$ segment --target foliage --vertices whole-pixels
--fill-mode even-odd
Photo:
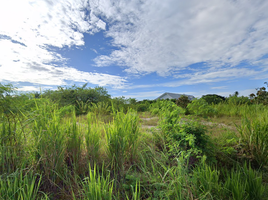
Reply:
[[[190,112],[191,113],[192,113],[199,116],[212,116],[217,114],[217,110],[210,105],[202,98],[198,99],[196,99],[192,100],[192,101],[187,107]]]
[[[87,153],[88,158],[93,165],[94,162],[97,163],[100,157],[100,151],[101,143],[100,145],[101,139],[101,130],[97,123],[96,116],[95,114],[95,116],[90,113],[87,115],[88,125],[87,131],[85,134],[85,142]]]
[[[256,96],[255,94],[250,94],[250,98],[251,97],[253,98],[254,96],[254,102],[256,102],[258,104],[263,103],[261,104],[268,105],[268,90],[267,92],[265,87],[259,87],[261,88],[257,88]],[[267,85],[265,86],[268,86],[267,82],[263,83]]]
[[[74,85],[71,87],[58,87],[58,90],[52,91],[54,90],[47,90],[41,95],[45,98],[49,98],[53,101],[58,103],[60,107],[71,105],[75,106],[77,115],[78,114],[86,114],[88,111],[90,104],[91,103],[95,103],[107,101],[110,99],[110,96],[105,88],[101,87],[90,88],[86,88],[87,84],[86,84],[81,87],[76,86]]]
[[[264,195],[265,188],[262,184],[262,174],[253,170],[249,164],[248,168],[246,164],[245,163],[243,167],[238,166],[236,170],[234,167],[231,171],[227,171],[224,173],[225,177],[225,181],[224,185],[225,191],[225,195],[232,196],[233,199],[241,200],[246,199],[263,199]]]
[[[24,95],[17,95],[15,90],[17,89],[11,84],[3,85],[0,82],[0,114],[4,113],[7,117],[11,118],[15,118],[19,116],[21,114],[20,111],[24,105],[25,99],[27,99],[28,98]]]
[[[203,95],[202,98],[203,99],[209,104],[217,104],[221,102],[225,101],[225,97],[215,94],[206,94],[208,95]]]
[[[59,105],[49,99],[29,94],[6,93],[13,90],[4,89],[0,101],[10,106],[6,113],[1,109],[0,128],[0,199],[132,199],[250,199],[265,199],[267,195],[267,140],[268,108],[261,103],[257,104],[232,103],[228,101],[210,105],[204,99],[196,103],[190,103],[187,107],[192,107],[191,113],[206,116],[216,116],[211,120],[219,118],[223,115],[230,116],[243,116],[243,121],[237,125],[238,134],[236,130],[214,133],[213,137],[218,134],[217,140],[210,140],[205,126],[207,121],[195,121],[189,116],[185,116],[185,109],[176,105],[172,100],[138,102],[134,99],[117,98],[94,102],[75,99],[75,104]],[[159,127],[151,131],[140,129],[141,120],[138,116],[136,110],[145,105],[160,118]],[[75,109],[88,114],[77,117],[74,113]],[[217,162],[209,162],[215,151]],[[108,116],[109,122],[101,119]],[[83,94],[85,88],[77,93]],[[206,112],[210,109],[218,112]],[[207,153],[210,149],[213,153]]]
[[[171,102],[164,107],[162,107],[162,112],[160,123],[160,128],[164,135],[165,141],[166,141],[169,153],[172,156],[177,156],[183,152],[192,153],[196,155],[202,151],[206,145],[207,141],[205,134],[205,127],[200,124],[196,122],[189,121],[184,123],[180,118],[181,108]]]
[[[15,172],[8,175],[4,175],[4,174],[0,176],[0,199],[11,200],[31,200],[36,199],[40,197],[39,190],[42,179],[42,176],[34,173],[32,170],[27,172],[26,170],[16,170]],[[42,195],[42,199],[47,199],[47,195]]]
[[[233,95],[235,96],[230,96],[226,99],[227,103],[234,106],[239,105],[250,105],[251,103],[250,99],[248,97],[240,96],[240,97]]]
[[[266,112],[265,114],[252,118],[245,117],[243,118],[241,126],[237,126],[238,130],[241,135],[241,137],[246,146],[246,148],[251,157],[252,157],[258,162],[260,166],[268,164],[268,116]]]
[[[139,142],[139,134],[140,136],[139,127],[139,119],[138,114],[130,110],[125,114],[122,112],[117,112],[114,120],[105,131],[105,133],[107,144],[106,150],[110,163],[112,170],[113,170],[118,181],[121,181],[122,175],[124,171],[124,162],[132,163],[136,160],[137,154],[137,150]]]
[[[169,110],[171,112],[173,110],[177,110],[175,111],[179,114],[184,114],[185,112],[186,111],[182,108],[177,106],[174,102],[167,100],[157,100],[157,101],[150,105],[149,109],[153,115],[157,115],[161,116],[162,112],[166,111],[164,110]]]
[[[176,100],[176,104],[181,107],[185,109],[186,109],[187,105],[191,102],[188,97],[188,96],[183,95],[181,96]]]
[[[96,103],[92,103],[90,107],[89,106],[89,111],[97,115],[109,115],[111,113],[112,109],[110,105],[109,106],[109,102],[100,102]]]
[[[123,96],[122,97],[118,97],[112,98],[110,102],[111,102],[111,106],[113,111],[122,111],[126,113],[129,109],[133,109],[135,108],[135,104],[136,100],[132,98],[130,98],[128,99]]]
[[[89,166],[89,176],[84,178],[82,182],[82,190],[83,188],[82,196],[84,200],[104,200],[102,199],[108,200],[112,200],[113,194],[113,181],[110,180],[110,176],[109,175],[105,177],[103,171],[104,173],[104,166],[102,169],[102,174],[101,174],[97,171],[97,167],[95,164],[92,170],[90,164]],[[75,196],[74,199],[76,199]]]

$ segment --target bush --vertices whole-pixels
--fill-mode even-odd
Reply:
[[[228,101],[226,102],[232,105],[248,105],[252,104],[249,98],[247,97],[242,96],[240,97],[235,96],[231,96],[226,99]]]
[[[208,138],[205,134],[206,130],[205,127],[200,124],[196,122],[184,122],[175,126],[174,126],[173,130],[166,132],[166,137],[168,142],[168,146],[170,155],[174,156],[179,154],[183,151],[196,154],[202,153],[206,146]]]
[[[225,101],[225,97],[219,95],[213,94],[206,94],[208,95],[203,95],[202,98],[203,99],[209,104],[217,104],[221,102]]]
[[[88,106],[92,103],[105,102],[110,100],[110,96],[105,88],[101,87],[89,88],[87,88],[85,83],[85,85],[81,87],[74,86],[70,87],[58,87],[58,90],[53,91],[51,90],[45,90],[42,96],[51,100],[58,103],[60,107],[71,105],[75,106],[76,111],[77,113],[75,114],[86,114],[88,111]]]
[[[187,108],[189,109],[190,113],[192,113],[196,115],[203,116],[212,116],[217,114],[217,110],[215,109],[211,106],[203,99],[201,98],[202,99],[197,99],[193,100],[190,104],[188,104]]]
[[[188,96],[183,95],[181,96],[176,100],[176,104],[181,107],[184,108],[186,108],[189,103],[191,102],[188,97]]]
[[[174,102],[167,100],[159,100],[154,103],[150,105],[149,109],[152,113],[154,115],[162,115],[162,111],[163,112],[167,110],[172,111],[176,111],[178,115],[179,114],[185,114],[185,110],[182,108],[177,106]]]
[[[206,131],[203,125],[202,125],[197,122],[189,121],[191,122],[184,122],[180,120],[181,108],[170,102],[169,102],[161,108],[161,114],[160,127],[164,136],[165,140],[168,150],[170,156],[177,156],[183,152],[185,152],[189,155],[192,153],[196,155],[202,152],[205,147],[207,142],[207,138],[205,134]]]
[[[149,106],[145,104],[141,104],[137,105],[137,111],[140,112],[144,112],[149,110]]]

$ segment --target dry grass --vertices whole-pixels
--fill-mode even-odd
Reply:
[[[235,116],[231,117],[229,116],[225,116],[217,117],[207,118],[196,116],[192,116],[187,115],[189,116],[183,116],[182,120],[186,120],[185,121],[189,120],[193,120],[198,121],[204,125],[205,125],[207,129],[207,133],[213,138],[217,138],[220,137],[228,132],[233,132],[237,135],[239,134],[237,129],[236,126],[237,125],[241,125],[241,117]]]
[[[241,117],[233,117],[223,116],[221,117],[216,117],[205,120],[204,119],[202,120],[204,125],[206,125],[208,132],[212,138],[215,138],[220,137],[228,132],[234,132],[238,137],[238,131],[236,127],[236,125],[240,125],[241,123]]]
[[[142,118],[141,124],[144,126],[157,126],[158,124],[159,118],[157,117],[154,117],[150,118]]]
[[[144,112],[138,112],[138,114],[141,119],[144,118],[151,118],[155,116],[153,115],[152,114],[152,113],[148,111]]]

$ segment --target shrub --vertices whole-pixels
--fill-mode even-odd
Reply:
[[[188,96],[183,95],[181,96],[176,100],[176,104],[181,107],[184,108],[186,108],[189,103],[191,102],[188,97]]]
[[[233,106],[238,105],[248,105],[252,104],[249,98],[247,97],[242,96],[240,97],[235,96],[231,96],[226,99],[227,103],[233,105]]]
[[[182,152],[192,153],[197,154],[201,152],[205,148],[207,140],[205,133],[206,131],[203,125],[202,125],[197,122],[190,121],[186,122],[181,121],[180,116],[181,112],[181,108],[173,104],[167,104],[162,109],[161,114],[162,112],[160,123],[160,127],[164,136],[168,149],[170,156],[178,156]]]
[[[139,112],[143,112],[148,111],[149,107],[148,105],[144,104],[140,104],[138,105],[137,106],[137,111]]]
[[[188,104],[187,108],[188,108],[190,112],[196,115],[203,116],[212,116],[217,114],[217,110],[215,109],[211,106],[203,99],[201,98],[202,99],[197,99],[193,100],[190,104]]]
[[[225,97],[219,95],[213,94],[206,94],[208,95],[203,95],[202,98],[203,99],[209,104],[217,104],[221,102],[225,101]]]
[[[175,111],[178,114],[184,114],[185,112],[186,111],[182,108],[177,106],[174,102],[167,100],[159,100],[154,103],[150,105],[149,109],[152,113],[154,115],[162,115],[162,111],[163,112],[167,110],[171,111]]]

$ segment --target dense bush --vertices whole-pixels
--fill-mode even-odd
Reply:
[[[198,99],[194,99],[190,104],[189,103],[187,107],[190,112],[191,113],[192,113],[199,116],[212,116],[217,114],[217,110],[210,105],[202,98]]]
[[[184,108],[186,108],[189,103],[191,102],[188,97],[188,96],[183,95],[181,96],[176,100],[176,104],[181,107]]]
[[[149,110],[149,105],[143,104],[138,104],[136,107],[138,112],[144,112]]]
[[[162,101],[161,114],[160,127],[165,139],[168,150],[170,156],[177,156],[183,152],[185,152],[189,155],[193,154],[196,155],[200,154],[205,147],[207,143],[207,138],[205,134],[206,131],[203,125],[193,121],[183,121],[180,116],[182,113],[181,111],[182,109],[172,102],[166,101]]]
[[[58,87],[58,90],[47,90],[43,92],[42,97],[51,99],[53,101],[58,103],[60,107],[68,106],[71,105],[75,106],[76,112],[76,114],[85,114],[88,112],[89,106],[93,103],[108,101],[110,100],[110,96],[105,88],[101,87],[89,88],[86,84],[81,87],[75,86],[75,85],[71,87]]]
[[[165,110],[174,111],[178,113],[179,114],[184,114],[185,112],[186,111],[182,108],[177,106],[173,101],[165,100],[159,100],[155,102],[156,103],[151,104],[149,109],[153,115],[161,115]]]
[[[240,96],[241,97],[235,96],[229,96],[226,100],[227,103],[233,105],[248,105],[252,104],[249,98],[248,97]]]
[[[225,101],[225,97],[219,95],[213,94],[206,94],[208,95],[203,95],[201,98],[205,100],[208,104],[217,104],[221,102]]]

